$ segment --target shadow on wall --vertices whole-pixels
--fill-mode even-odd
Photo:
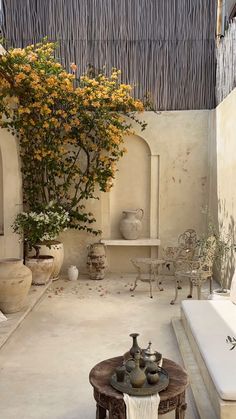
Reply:
[[[228,213],[226,202],[226,199],[222,200],[218,199],[218,206],[219,222],[218,226],[219,232],[222,236],[229,239],[232,245],[231,249],[228,254],[226,263],[223,274],[224,276],[224,282],[229,289],[231,284],[232,279],[235,269],[235,244],[236,246],[235,237],[235,224],[234,217]],[[217,274],[220,275],[220,273]]]

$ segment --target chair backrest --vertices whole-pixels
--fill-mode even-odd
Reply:
[[[163,257],[168,260],[174,261],[181,260],[190,260],[194,258],[195,251],[197,246],[197,235],[196,231],[192,229],[189,229],[184,232],[178,237],[178,246],[170,246],[163,249]]]
[[[190,250],[190,249],[194,249],[197,245],[197,234],[195,230],[193,229],[188,229],[185,231],[179,236],[178,241],[179,247]]]
[[[176,260],[179,253],[179,247],[175,246],[169,246],[165,248],[164,248],[162,252],[162,257],[167,260],[173,261]]]

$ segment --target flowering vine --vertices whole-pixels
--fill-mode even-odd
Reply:
[[[58,206],[55,210],[53,203],[49,203],[49,204],[45,206],[44,210],[40,212],[36,212],[32,211],[28,212],[22,212],[18,214],[12,226],[13,227],[13,231],[20,235],[24,240],[25,250],[26,256],[29,250],[34,248],[36,252],[36,257],[39,257],[40,246],[38,246],[42,243],[49,242],[49,248],[50,246],[50,242],[54,240],[58,235],[62,231],[66,230],[69,222],[69,216],[67,212],[62,208]]]
[[[55,45],[44,40],[42,42],[22,49],[9,49],[0,59],[0,126],[8,129],[19,138],[20,152],[22,164],[24,203],[29,210],[38,212],[51,202],[69,213],[70,227],[94,231],[90,225],[95,221],[91,213],[86,212],[85,201],[90,198],[96,198],[95,189],[98,184],[100,191],[110,191],[116,172],[116,164],[125,151],[123,144],[124,135],[130,133],[131,125],[127,116],[137,120],[136,112],[143,112],[143,103],[131,96],[132,86],[120,83],[120,72],[114,69],[109,77],[101,73],[94,75],[87,74],[77,78],[77,66],[73,63],[69,74],[54,57]],[[145,123],[137,121],[144,129]]]

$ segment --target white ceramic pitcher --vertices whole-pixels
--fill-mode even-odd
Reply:
[[[124,238],[128,240],[134,240],[139,239],[142,228],[142,223],[141,221],[143,217],[144,213],[143,209],[137,209],[135,210],[124,210],[123,213],[123,217],[120,222],[120,231],[123,237]]]

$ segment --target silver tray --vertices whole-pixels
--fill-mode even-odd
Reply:
[[[124,393],[135,396],[146,396],[158,393],[162,391],[168,387],[169,381],[169,376],[167,372],[163,368],[159,367],[158,370],[159,375],[159,379],[158,383],[153,385],[149,384],[146,379],[144,385],[140,388],[135,388],[131,385],[128,373],[125,374],[125,378],[123,382],[117,382],[116,375],[117,374],[113,374],[110,380],[110,383],[112,387],[121,392]]]

